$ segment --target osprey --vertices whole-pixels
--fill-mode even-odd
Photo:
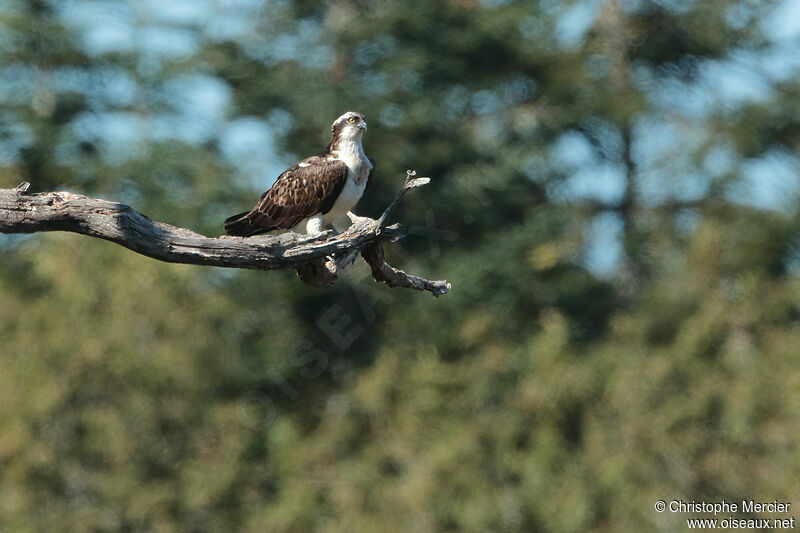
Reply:
[[[361,140],[368,127],[363,114],[348,111],[333,122],[330,144],[322,153],[302,160],[282,173],[275,182],[261,197],[253,209],[230,217],[223,223],[228,235],[250,236],[278,229],[288,229],[312,235],[321,234],[323,226],[349,213],[361,197],[374,169],[374,162],[365,155]]]

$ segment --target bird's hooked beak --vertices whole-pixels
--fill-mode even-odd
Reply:
[[[366,131],[368,129],[366,121],[362,121],[356,126]]]

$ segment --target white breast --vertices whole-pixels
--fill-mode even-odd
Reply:
[[[340,144],[338,150],[332,152],[333,156],[347,164],[348,174],[344,185],[332,208],[325,216],[325,222],[331,222],[342,217],[354,207],[364,192],[369,174],[373,167],[364,152],[362,144],[360,140]]]

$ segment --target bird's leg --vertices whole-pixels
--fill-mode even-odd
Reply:
[[[320,236],[324,233],[322,229],[323,221],[323,215],[320,213],[316,215],[309,218],[306,224],[305,233],[310,237],[316,237]]]

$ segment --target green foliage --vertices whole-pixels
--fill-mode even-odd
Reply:
[[[331,121],[349,108],[364,112],[370,124],[365,151],[378,162],[377,178],[357,208],[363,215],[379,214],[411,167],[433,182],[404,201],[398,215],[411,235],[387,251],[393,264],[453,283],[453,292],[438,299],[373,283],[364,264],[352,267],[334,290],[305,288],[291,272],[235,272],[155,262],[104,242],[61,233],[0,239],[0,531],[602,531],[683,530],[682,515],[654,512],[655,500],[791,500],[800,470],[793,438],[798,432],[798,260],[796,186],[760,200],[768,189],[757,177],[796,170],[798,83],[794,71],[767,68],[780,49],[767,30],[775,6],[765,2],[561,2],[446,0],[399,2],[215,2],[163,12],[148,3],[16,0],[0,6],[0,186],[12,187],[26,178],[36,191],[57,188],[124,201],[158,220],[216,235],[225,216],[250,206],[268,179],[249,172],[250,160],[274,148],[231,152],[231,127],[244,121],[270,132],[281,162],[321,150]],[[620,254],[605,272],[590,267],[600,245],[600,255]],[[732,91],[731,78],[759,91]],[[91,33],[111,23],[115,38]]]

